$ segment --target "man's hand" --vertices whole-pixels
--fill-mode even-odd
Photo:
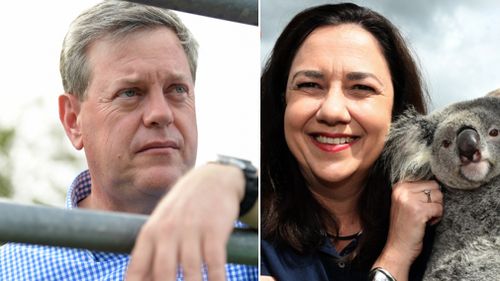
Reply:
[[[184,280],[202,280],[202,264],[205,263],[208,269],[208,276],[210,281],[225,281],[226,245],[239,211],[239,204],[244,194],[245,181],[242,171],[235,167],[216,164],[208,164],[191,171],[178,181],[166,196],[161,200],[149,219],[139,233],[131,258],[126,278],[127,281],[166,280],[175,280],[178,266],[182,267]]]

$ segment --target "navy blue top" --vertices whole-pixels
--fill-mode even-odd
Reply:
[[[367,273],[363,272],[356,272],[351,269],[348,263],[342,261],[341,257],[349,254],[357,246],[357,239],[355,239],[339,253],[329,241],[329,239],[325,239],[325,241],[318,251],[308,255],[299,254],[290,247],[278,248],[267,241],[262,240],[261,245],[261,275],[269,275],[280,281],[308,280],[309,281],[316,280],[320,281],[337,280],[347,280],[351,281],[360,280],[366,281]]]
[[[338,254],[328,238],[325,241],[318,251],[306,255],[297,253],[290,247],[277,247],[268,241],[264,240],[261,241],[261,275],[272,276],[278,281],[350,281],[367,280],[368,272],[358,272],[351,268],[349,263],[343,261],[341,258],[354,250],[357,244],[357,239],[355,239]],[[414,281],[421,280],[425,271],[426,263],[429,257],[432,245],[434,233],[433,229],[426,232],[424,239],[424,248],[421,254],[411,267],[410,272],[409,280]]]

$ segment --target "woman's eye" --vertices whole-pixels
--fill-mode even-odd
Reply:
[[[298,83],[296,87],[298,89],[316,88],[321,88],[320,85],[314,82],[305,82],[301,83]]]
[[[122,91],[119,96],[126,97],[130,98],[131,97],[137,96],[138,94],[137,90],[133,89],[127,89],[123,91]]]
[[[353,89],[356,90],[368,91],[372,92],[376,92],[376,90],[372,87],[365,85],[359,84],[357,84],[353,86]]]

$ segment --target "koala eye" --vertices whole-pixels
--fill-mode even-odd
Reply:
[[[489,135],[493,137],[499,136],[498,135],[498,129],[493,129],[489,131]]]
[[[443,140],[442,145],[444,148],[448,148],[451,144],[452,143],[448,140]]]

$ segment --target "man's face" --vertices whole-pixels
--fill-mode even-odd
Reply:
[[[81,129],[81,138],[92,177],[93,189],[99,188],[112,196],[134,196],[138,193],[144,195],[161,196],[176,180],[190,169],[195,164],[197,145],[197,132],[195,116],[194,84],[185,53],[173,31],[166,28],[159,28],[135,32],[121,39],[112,39],[105,37],[91,44],[87,51],[91,75],[86,98],[81,104],[77,122]]]

